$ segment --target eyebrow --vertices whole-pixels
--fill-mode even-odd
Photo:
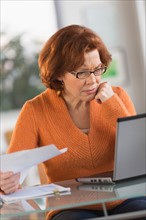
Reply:
[[[86,65],[84,68],[84,65],[81,67],[82,68],[77,71],[83,71],[88,70],[90,69],[86,69]],[[99,65],[94,68],[94,70],[97,69],[97,68],[102,66],[102,63],[99,64]]]

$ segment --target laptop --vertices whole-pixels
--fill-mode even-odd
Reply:
[[[77,188],[77,190],[86,192],[88,193],[84,195],[92,195],[92,192],[96,192],[98,193],[97,195],[98,197],[103,199],[109,197],[107,198],[112,198],[112,199],[116,197],[121,198],[133,197],[134,195],[137,196],[141,196],[145,195],[146,191],[146,175],[145,177],[141,177],[136,179],[133,181],[133,178],[127,180],[126,182],[124,181],[117,182],[116,184],[90,184],[92,183],[86,184],[80,184],[76,186]],[[145,213],[146,215],[146,212]]]
[[[77,178],[76,181],[87,184],[90,183],[109,184],[113,184],[118,181],[121,181],[133,178],[142,176],[146,176],[146,113],[142,113],[144,114],[138,114],[134,116],[130,116],[117,119],[116,139],[115,146],[114,171],[105,173],[99,175],[95,175],[90,177]]]

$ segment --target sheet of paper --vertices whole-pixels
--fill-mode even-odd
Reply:
[[[61,194],[66,192],[70,192],[70,188],[66,187],[63,187],[59,185],[55,184],[51,183],[53,184],[42,185],[36,186],[25,187],[21,189],[19,189],[15,192],[7,195],[0,195],[1,199],[5,202],[7,203],[14,202],[20,200],[24,200],[31,199],[42,196],[47,195],[56,195],[54,194],[59,193]]]
[[[50,159],[61,154],[66,152],[67,150],[67,148],[66,148],[59,150],[58,149],[55,145],[52,144],[52,145],[45,146],[29,150],[20,151],[13,153],[1,155],[0,154],[1,166],[0,168],[2,172],[11,171],[15,172],[13,173],[21,172],[20,180],[20,184],[22,183],[27,174],[29,169],[33,166],[38,164],[42,162]]]

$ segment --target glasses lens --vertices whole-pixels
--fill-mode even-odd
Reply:
[[[75,78],[84,79],[90,76],[92,72],[95,76],[103,75],[102,74],[106,72],[107,67],[102,67],[100,68],[99,68],[93,71],[94,72],[88,71],[83,71],[79,72],[75,73],[77,72],[73,72],[71,73],[77,77]]]
[[[102,67],[102,73],[105,73],[107,69],[107,67]]]
[[[83,79],[87,78],[90,74],[90,72],[89,71],[86,71],[82,72],[78,72],[77,74],[77,78],[82,79]]]
[[[106,67],[102,67],[94,71],[94,75],[96,76],[101,75],[106,72]]]

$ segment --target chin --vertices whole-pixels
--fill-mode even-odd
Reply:
[[[84,96],[84,101],[90,102],[90,101],[94,100],[95,96],[96,95],[91,94],[93,95],[89,95],[85,97]]]

